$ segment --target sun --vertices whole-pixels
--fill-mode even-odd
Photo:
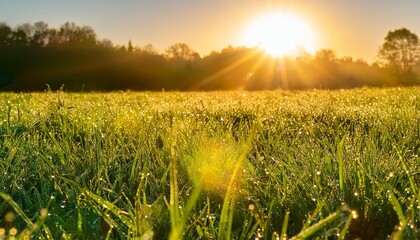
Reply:
[[[242,36],[241,43],[249,47],[256,47],[260,48],[269,54],[276,57],[292,54],[295,51],[302,48],[309,52],[314,52],[314,38],[311,30],[304,20],[295,15],[286,13],[277,12],[266,14],[252,21],[245,31]]]

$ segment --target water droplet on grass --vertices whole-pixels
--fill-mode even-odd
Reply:
[[[14,228],[14,227],[10,229],[9,232],[11,236],[15,236],[17,233],[18,232],[16,228]]]
[[[256,239],[259,239],[264,237],[263,231],[261,229],[257,229],[256,236],[255,240]]]
[[[357,219],[358,218],[358,214],[357,211],[353,211],[355,210],[351,211],[353,219]]]

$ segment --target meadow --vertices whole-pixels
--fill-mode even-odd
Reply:
[[[238,92],[141,92],[83,93],[48,92],[40,93],[0,93],[0,239],[295,239],[420,239],[420,87],[378,89]]]

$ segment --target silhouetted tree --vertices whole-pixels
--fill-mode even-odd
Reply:
[[[66,22],[60,27],[59,31],[54,30],[49,32],[50,36],[49,45],[58,46],[58,45],[62,46],[75,47],[90,47],[97,46],[98,42],[96,38],[96,34],[92,28],[87,26],[79,27],[73,22]]]
[[[11,42],[12,34],[12,30],[8,25],[4,23],[0,23],[0,48],[5,48],[9,46]]]
[[[409,30],[405,28],[401,28],[393,31],[389,31],[381,48],[378,55],[381,64],[386,67],[393,68],[396,70],[397,74],[402,75],[410,74],[415,63],[419,60],[420,54],[420,50],[419,39],[417,35],[413,33]]]
[[[30,45],[33,46],[43,47],[47,45],[48,41],[49,33],[48,24],[44,22],[41,21],[39,22],[34,23],[33,28],[34,33],[30,42]]]
[[[200,58],[199,54],[190,48],[187,44],[183,43],[177,43],[172,45],[166,50],[165,55],[168,59],[178,61],[192,61],[196,60]]]
[[[305,48],[301,47],[299,48],[298,48],[296,56],[296,60],[300,62],[305,62],[307,63],[313,60],[313,56],[308,51],[307,52]]]
[[[350,56],[345,56],[339,59],[339,61],[343,63],[353,63],[354,62],[352,57]]]
[[[118,46],[118,50],[119,52],[123,52],[123,53],[127,52],[127,49],[125,45],[121,45],[123,46]]]
[[[110,49],[114,47],[112,41],[108,39],[103,39],[98,42],[98,46],[101,46],[99,47]]]
[[[142,53],[150,55],[159,55],[159,53],[157,49],[151,44],[146,44],[144,47],[139,49],[139,52]]]
[[[60,47],[62,44],[62,42],[59,31],[56,30],[58,29],[48,29],[47,38],[47,46],[50,47]]]
[[[30,39],[32,39],[35,29],[34,31],[34,26],[29,23],[24,23],[26,24],[19,25],[16,29],[20,31],[23,31],[25,34],[27,38],[27,42],[29,42]]]
[[[95,31],[90,27],[88,26],[78,27],[76,34],[76,42],[81,45],[79,46],[86,47],[93,47],[97,46],[98,42],[97,37]]]
[[[317,51],[315,55],[315,60],[319,61],[332,62],[336,61],[337,59],[336,55],[334,51],[330,49],[322,49],[318,51]]]
[[[132,44],[131,40],[129,40],[127,50],[130,54],[131,53],[134,51],[134,48]]]
[[[29,37],[23,29],[19,29],[19,28],[12,32],[12,37],[11,41],[12,41],[14,47],[22,48],[23,47],[27,46],[29,38],[27,37]]]

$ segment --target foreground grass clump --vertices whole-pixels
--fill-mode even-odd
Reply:
[[[402,89],[368,89],[339,91],[265,92],[161,93],[133,93],[127,92],[99,94],[40,93],[0,95],[0,116],[3,121],[0,128],[0,239],[10,238],[119,239],[198,239],[280,239],[284,238],[373,239],[413,239],[420,238],[420,88],[406,88]]]

